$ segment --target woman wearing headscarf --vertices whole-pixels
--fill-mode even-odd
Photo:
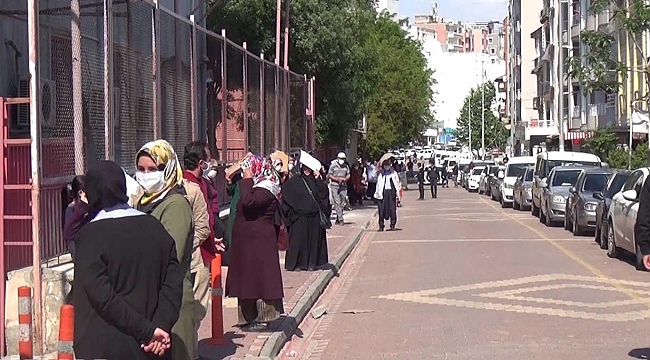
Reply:
[[[399,199],[401,186],[399,176],[398,174],[391,165],[390,159],[384,161],[382,164],[382,170],[378,171],[377,184],[374,197],[377,201],[379,213],[379,231],[384,231],[385,225],[385,220],[390,220],[390,230],[392,231],[396,230],[397,214],[396,210]]]
[[[136,154],[136,179],[144,190],[144,194],[140,199],[136,207],[139,210],[150,215],[159,220],[174,240],[180,268],[184,278],[183,283],[183,297],[178,320],[172,329],[172,356],[174,360],[196,360],[196,345],[198,341],[195,328],[193,285],[190,272],[190,267],[194,232],[192,219],[193,215],[182,184],[183,177],[181,165],[172,146],[166,140],[157,140],[146,144]]]
[[[286,254],[285,267],[288,271],[305,270],[312,271],[328,263],[328,253],[326,231],[320,224],[320,212],[324,213],[328,218],[331,214],[328,185],[323,181],[320,173],[306,165],[307,161],[302,164],[300,173],[288,180],[282,187],[283,199],[282,210],[289,235],[289,246]],[[317,169],[317,165],[312,165]]]
[[[75,266],[75,290],[73,297],[75,306],[74,351],[77,359],[106,359],[110,360],[139,359],[156,359],[165,354],[166,350],[179,344],[170,342],[169,334],[178,317],[181,304],[183,275],[180,270],[174,241],[158,220],[128,206],[126,191],[126,179],[122,170],[115,162],[99,161],[87,172],[86,191],[91,222],[82,228],[76,238],[77,256]]]
[[[239,193],[232,233],[233,238],[230,250],[230,260],[224,295],[238,298],[238,326],[244,331],[265,331],[269,329],[269,323],[278,319],[283,311],[283,286],[277,245],[279,226],[276,221],[276,214],[280,189],[279,175],[273,168],[272,163],[256,156],[249,156],[241,162],[243,177],[238,183]]]
[[[69,191],[72,201],[68,206],[66,210],[64,227],[63,231],[64,239],[68,245],[69,251],[74,261],[75,258],[75,243],[74,241],[79,231],[89,220],[87,215],[88,213],[88,208],[85,190],[85,175],[79,175],[74,177],[69,186]]]

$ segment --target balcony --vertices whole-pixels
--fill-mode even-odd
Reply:
[[[553,135],[558,133],[558,127],[556,122],[552,120],[545,120],[531,119],[525,123],[525,135],[526,139],[530,139],[531,136],[546,136]]]
[[[586,23],[586,30],[591,31],[596,31],[598,27],[597,16],[594,14],[590,14],[587,16]]]
[[[582,116],[582,110],[580,106],[573,106],[571,114],[571,118],[569,122],[570,126],[570,129],[580,129],[582,125],[582,119],[581,114]]]
[[[535,74],[539,71],[541,67],[540,58],[538,57],[533,60],[533,66],[531,72],[531,74]]]
[[[601,30],[608,31],[610,28],[610,24],[612,20],[612,17],[613,13],[611,9],[607,9],[597,15],[597,24],[599,29]]]
[[[581,16],[580,12],[574,12],[572,19],[571,33],[571,37],[574,38],[579,36],[581,31]]]

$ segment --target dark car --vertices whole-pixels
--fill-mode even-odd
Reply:
[[[611,177],[603,191],[595,192],[593,195],[598,202],[596,213],[596,222],[595,241],[600,244],[601,249],[607,249],[608,242],[607,244],[608,225],[607,218],[612,200],[612,197],[620,191],[632,172],[627,170],[617,170]]]
[[[531,208],[532,202],[532,185],[534,170],[534,166],[529,166],[524,169],[521,174],[517,179],[514,185],[513,196],[513,208],[516,210],[527,210]]]
[[[595,192],[602,191],[607,184],[614,171],[613,169],[603,168],[591,168],[583,170],[579,176],[575,185],[569,188],[570,195],[567,199],[566,204],[565,229],[571,230],[574,235],[580,235],[586,231],[596,230],[596,220],[597,200],[593,196]]]

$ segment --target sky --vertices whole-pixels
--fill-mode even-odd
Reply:
[[[438,4],[439,14],[442,18],[448,19],[461,20],[470,22],[474,21],[503,20],[507,14],[507,0],[437,0]],[[431,0],[399,0],[399,15],[411,17],[416,14],[430,14]]]

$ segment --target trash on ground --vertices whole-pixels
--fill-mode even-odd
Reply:
[[[314,319],[317,319],[321,317],[325,314],[327,313],[326,308],[323,306],[318,306],[311,311],[311,314]]]

